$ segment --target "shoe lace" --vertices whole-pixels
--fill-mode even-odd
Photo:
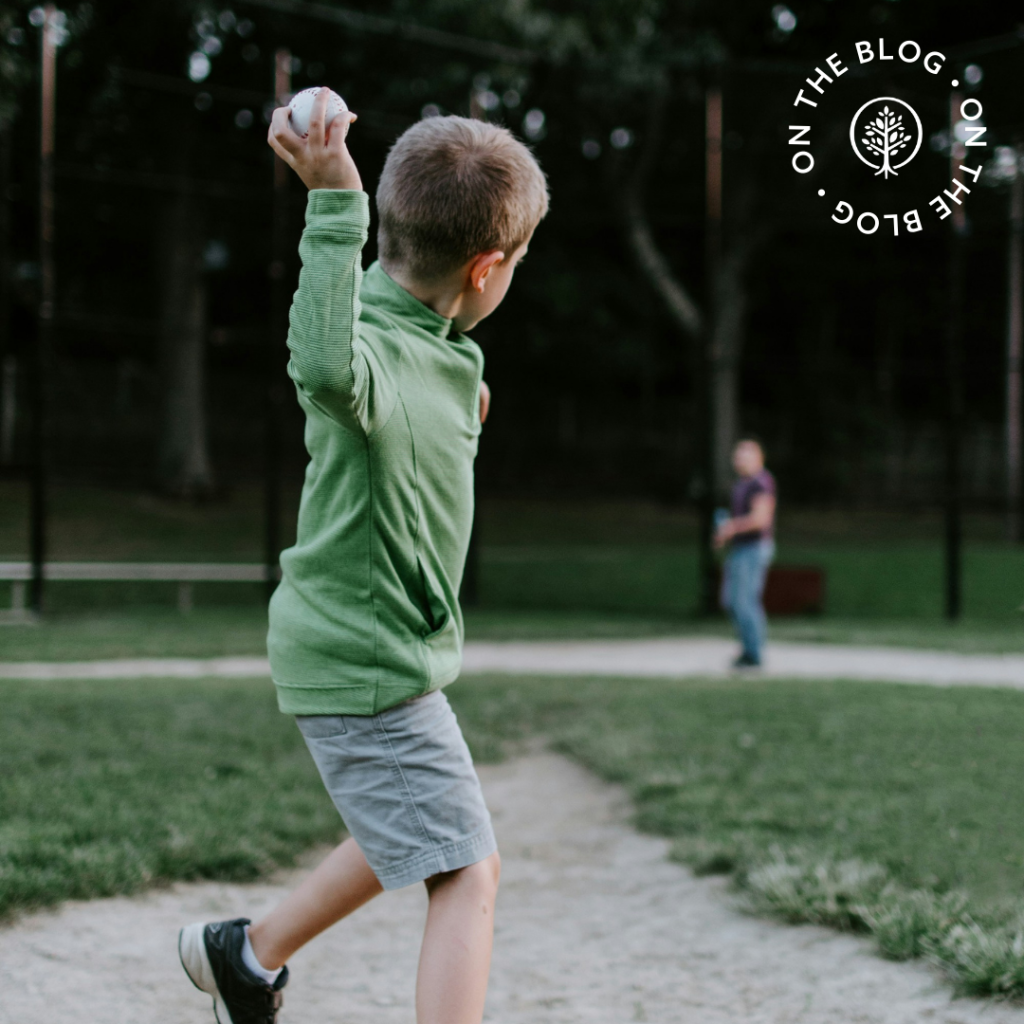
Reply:
[[[268,1003],[266,1020],[266,1024],[276,1024],[278,1012],[283,1002],[283,991],[268,989],[266,994]]]

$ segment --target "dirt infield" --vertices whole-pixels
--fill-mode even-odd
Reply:
[[[920,964],[893,964],[875,957],[866,941],[812,927],[790,928],[738,914],[721,880],[700,880],[665,858],[666,842],[638,834],[629,827],[625,796],[560,756],[538,754],[480,770],[502,846],[504,865],[488,1020],[505,1024],[621,1024],[632,1021],[708,1024],[1024,1024],[1024,1009],[952,999],[938,975]],[[262,885],[183,884],[142,896],[69,904],[56,911],[31,915],[0,931],[0,1022],[7,1024],[200,1024],[214,1020],[208,999],[189,985],[176,961],[177,927],[192,920],[259,914],[276,902],[295,878],[291,872]],[[381,897],[295,956],[281,1024],[411,1024],[414,975],[426,898],[419,886]]]

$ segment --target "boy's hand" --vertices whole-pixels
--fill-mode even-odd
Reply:
[[[491,393],[488,385],[483,381],[481,381],[479,398],[480,402],[480,407],[479,411],[481,425],[486,421],[489,411],[491,400]]]
[[[311,113],[308,138],[301,138],[291,127],[288,107],[279,107],[274,111],[268,134],[268,142],[277,154],[294,170],[309,189],[331,189],[362,190],[360,175],[344,142],[350,125],[358,117],[350,111],[337,114],[325,131],[325,116],[330,89],[322,88],[314,101]]]

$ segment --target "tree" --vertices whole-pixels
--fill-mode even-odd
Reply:
[[[868,151],[882,158],[882,166],[876,172],[876,176],[883,173],[885,178],[899,173],[891,167],[891,159],[909,144],[912,136],[903,129],[903,117],[890,110],[886,104],[879,115],[865,126],[862,144]]]
[[[159,479],[163,489],[176,497],[193,498],[208,496],[213,487],[213,473],[209,451],[206,394],[205,354],[207,331],[207,290],[203,273],[204,223],[200,201],[190,189],[188,179],[182,175],[178,195],[165,211],[161,223],[159,262],[161,269],[161,374],[164,396],[159,445]]]

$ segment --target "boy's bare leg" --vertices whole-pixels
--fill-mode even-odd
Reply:
[[[249,928],[249,938],[258,962],[268,970],[274,970],[283,965],[293,953],[319,934],[382,892],[382,887],[355,841],[350,838],[344,841],[272,912]]]
[[[460,870],[436,876],[426,881],[430,900],[417,980],[416,1005],[418,1024],[480,1024],[484,1007],[492,948],[494,907],[500,871],[499,855],[495,853],[485,860]]]

